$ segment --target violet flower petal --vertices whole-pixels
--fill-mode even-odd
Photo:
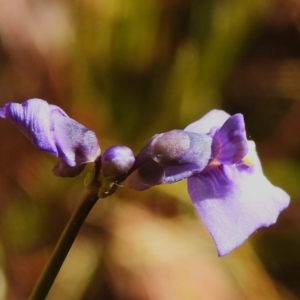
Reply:
[[[55,142],[60,159],[61,158],[71,167],[81,164],[94,161],[100,154],[99,148],[96,136],[94,132],[88,129],[76,121],[66,116],[64,112],[60,108],[56,109],[51,108],[50,117],[53,123],[53,138]]]
[[[196,210],[210,233],[216,245],[219,256],[223,256],[237,247],[251,234],[258,228],[268,226],[275,223],[280,212],[288,206],[290,200],[288,195],[281,189],[272,185],[263,174],[260,162],[255,149],[255,144],[249,141],[249,151],[248,155],[252,161],[252,165],[248,166],[242,163],[231,165],[208,166],[203,172],[188,178],[188,191]]]
[[[84,166],[87,162],[93,162],[100,154],[100,150],[97,139],[93,131],[89,130],[79,123],[72,119],[61,109],[54,105],[49,105],[46,101],[39,99],[31,99],[21,104],[15,103],[6,103],[0,110],[0,117],[8,120],[12,123],[40,150],[50,153],[59,158],[59,162],[52,171],[57,176],[66,177],[64,176],[72,177],[77,175],[83,170]]]
[[[223,164],[229,165],[237,162],[243,158],[247,154],[248,150],[248,145],[246,135],[244,119],[242,114],[236,114],[227,119],[220,129],[215,132],[213,136],[213,141],[212,145],[213,149],[213,159],[214,159]]]
[[[49,106],[47,102],[43,100],[39,99],[31,99],[21,104],[17,103],[8,103],[3,106],[0,110],[0,117],[8,120],[12,123],[40,150],[48,152],[58,157],[58,152],[56,148],[52,133],[53,128],[52,128],[51,124]]]
[[[221,127],[226,121],[230,116],[229,114],[221,110],[213,109],[215,110],[212,110],[196,121],[187,126],[184,130],[186,131],[198,133],[203,134],[208,134],[211,130],[212,128],[217,127]]]

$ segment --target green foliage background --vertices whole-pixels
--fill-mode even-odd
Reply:
[[[137,151],[153,134],[187,126],[213,108],[223,109],[230,113],[240,112],[244,114],[249,137],[256,142],[266,175],[275,184],[286,190],[293,198],[291,205],[280,217],[277,224],[268,229],[261,229],[240,247],[224,258],[218,258],[213,243],[194,211],[187,194],[185,182],[159,187],[140,193],[120,187],[116,194],[99,202],[93,210],[76,241],[48,299],[138,299],[192,299],[300,299],[300,221],[300,162],[300,101],[300,4],[292,0],[139,0],[11,1],[0,2],[0,104],[11,101],[20,102],[33,97],[41,98],[60,106],[72,117],[96,132],[102,150],[114,144],[124,144]],[[38,151],[12,126],[2,120],[0,127],[1,142],[0,185],[0,299],[26,299],[35,283],[70,215],[84,193],[83,174],[74,179],[55,178],[51,172],[56,159]]]

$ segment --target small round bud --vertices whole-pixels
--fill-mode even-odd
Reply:
[[[134,154],[133,153],[131,149],[125,146],[113,146],[104,151],[104,152],[101,157],[102,170],[105,177],[114,177],[119,176],[129,171],[133,164],[135,160]]]

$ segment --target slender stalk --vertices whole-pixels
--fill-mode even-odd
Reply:
[[[94,191],[87,194],[80,205],[73,214],[67,224],[53,252],[49,261],[46,266],[37,283],[29,299],[30,300],[41,300],[45,299],[60,269],[80,229],[83,223],[91,210],[98,199],[98,191]]]

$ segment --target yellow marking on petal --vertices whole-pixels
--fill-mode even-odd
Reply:
[[[207,165],[212,166],[218,166],[222,164],[216,159],[214,159]]]
[[[246,166],[250,166],[249,167],[253,165],[254,163],[250,156],[250,155],[247,154],[243,159],[242,157],[242,161]]]

